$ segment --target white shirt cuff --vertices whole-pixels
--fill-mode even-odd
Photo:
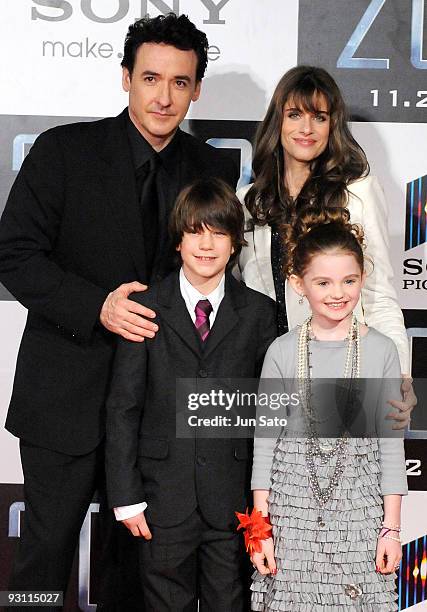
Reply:
[[[119,521],[125,520],[133,517],[139,514],[144,511],[147,507],[146,501],[141,503],[113,508],[116,520]]]

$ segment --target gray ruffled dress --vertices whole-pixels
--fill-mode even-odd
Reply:
[[[331,498],[321,512],[310,487],[306,459],[305,419],[297,412],[295,418],[289,418],[287,428],[268,438],[256,437],[255,441],[252,489],[269,489],[269,511],[275,545],[275,556],[278,570],[277,576],[254,574],[252,587],[252,611],[320,612],[345,610],[381,612],[396,610],[395,574],[383,575],[375,573],[375,558],[377,538],[383,518],[383,495],[408,493],[402,437],[365,437],[349,438],[346,444],[344,463],[345,467]],[[396,349],[393,342],[375,330],[371,328],[361,340],[361,378],[389,379],[383,394],[379,394],[374,423],[391,411],[385,400],[400,397],[400,368]],[[295,377],[298,329],[276,339],[265,356],[262,379],[283,379],[284,384]],[[313,379],[341,377],[346,353],[346,342],[320,342],[312,340],[310,346]],[[336,461],[336,456],[322,465],[319,458],[315,459],[317,478],[322,489],[327,485]]]

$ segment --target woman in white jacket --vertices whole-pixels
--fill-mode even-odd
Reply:
[[[297,218],[306,206],[314,203],[319,206],[348,207],[352,223],[361,223],[365,234],[367,260],[371,262],[361,300],[355,313],[359,321],[375,328],[392,339],[397,347],[403,373],[409,373],[409,349],[403,318],[392,283],[393,272],[389,256],[389,245],[384,195],[376,178],[369,175],[369,166],[364,153],[349,131],[347,124],[346,108],[339,89],[332,77],[323,68],[300,66],[289,70],[277,85],[264,120],[258,129],[253,164],[255,182],[239,190],[237,195],[245,206],[248,246],[243,248],[239,262],[241,275],[248,286],[268,295],[277,301],[279,334],[303,322],[308,316],[307,301],[284,282],[282,273],[283,251],[287,246],[282,242],[281,225]]]

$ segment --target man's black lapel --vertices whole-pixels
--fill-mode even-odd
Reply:
[[[239,316],[237,311],[242,307],[246,305],[247,301],[246,296],[240,283],[233,277],[231,273],[227,272],[225,282],[225,294],[217,313],[214,324],[205,343],[204,354],[206,358],[211,351],[215,349],[220,343],[232,330],[239,322]]]
[[[148,281],[145,263],[145,253],[143,239],[142,219],[137,197],[135,173],[125,125],[127,108],[118,117],[111,122],[111,126],[100,151],[100,155],[108,165],[109,169],[106,173],[106,185],[103,186],[103,190],[107,195],[108,202],[123,236],[123,243],[130,253],[137,271],[139,280],[143,282]]]
[[[159,305],[161,306],[161,314],[162,320],[178,334],[182,340],[196,355],[200,357],[202,353],[202,346],[201,341],[194,324],[187,309],[185,302],[181,294],[179,284],[179,271],[167,277],[159,288],[157,297]]]

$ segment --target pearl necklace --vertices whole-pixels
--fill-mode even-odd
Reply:
[[[312,386],[309,356],[309,342],[312,336],[311,321],[311,316],[300,327],[298,342],[297,374],[300,400],[304,410],[309,429],[309,433],[306,444],[306,460],[310,485],[319,508],[319,515],[317,521],[319,527],[324,527],[323,509],[331,498],[334,491],[345,468],[344,461],[345,449],[348,438],[347,432],[343,431],[333,447],[321,445],[315,427],[316,420],[311,402],[312,394]],[[349,380],[349,385],[347,391],[347,402],[350,403],[352,395],[352,380],[360,377],[360,329],[356,318],[353,314],[347,338],[347,349],[345,361],[343,378]],[[320,457],[320,464],[325,465],[333,456],[337,456],[333,473],[324,489],[320,487],[316,471],[315,462],[316,457]]]

